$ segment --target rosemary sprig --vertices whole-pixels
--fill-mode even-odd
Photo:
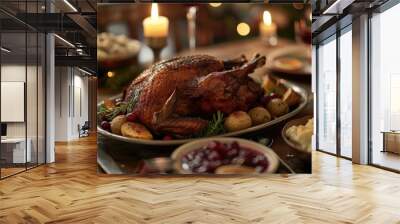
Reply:
[[[131,98],[130,98],[126,108],[126,112],[128,113],[133,112],[131,111],[135,108],[134,107],[139,99],[140,93],[141,92],[137,89],[136,88],[132,94]]]
[[[209,121],[208,126],[196,137],[206,137],[213,136],[225,133],[224,122],[224,115],[222,112],[218,111],[219,112],[214,113],[212,117],[212,120]]]
[[[117,106],[111,109],[106,108],[103,104],[99,108],[97,115],[99,121],[106,120],[110,121],[114,119],[117,116],[122,114],[126,114],[132,112],[133,109],[139,98],[139,91],[135,90],[132,96],[129,100],[128,102],[122,102]]]

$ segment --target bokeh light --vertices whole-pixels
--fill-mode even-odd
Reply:
[[[113,76],[115,75],[114,72],[110,71],[109,71],[108,70],[107,75],[109,78],[115,77]]]
[[[237,31],[239,35],[243,36],[247,36],[250,32],[250,27],[247,23],[241,22],[243,23],[239,23],[237,26]]]

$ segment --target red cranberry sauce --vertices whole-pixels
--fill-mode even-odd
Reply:
[[[251,167],[255,168],[256,172],[261,173],[265,171],[268,167],[269,163],[266,157],[262,153],[248,148],[242,147],[236,141],[227,144],[216,141],[214,141],[199,149],[190,152],[182,157],[182,169],[189,170],[194,173],[213,173],[219,166],[226,165],[239,165]]]

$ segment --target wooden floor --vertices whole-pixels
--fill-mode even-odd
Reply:
[[[396,170],[400,170],[400,155],[398,154],[393,153],[389,152],[383,152],[376,150],[373,154],[373,163],[378,165],[390,168]]]
[[[57,145],[57,163],[40,167],[4,180],[0,181],[0,223],[165,223],[307,223],[400,223],[400,175],[367,166],[352,165],[349,161],[337,158],[321,153],[313,153],[313,175],[271,176],[260,178],[139,178],[116,176],[96,176],[96,138],[86,138],[84,141]]]
[[[1,173],[2,177],[6,177],[12,175],[26,170],[24,166],[23,168],[21,167],[16,168],[12,167],[13,168],[0,168],[1,169]]]

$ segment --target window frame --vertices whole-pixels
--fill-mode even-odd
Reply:
[[[350,17],[347,16],[342,19],[343,20],[342,27],[337,26],[336,32],[319,41],[315,44],[316,54],[316,74],[315,78],[316,84],[315,92],[316,98],[316,112],[315,116],[316,134],[316,150],[321,152],[349,160],[352,160],[352,158],[342,155],[341,150],[341,132],[340,105],[341,101],[340,92],[341,71],[340,62],[340,37],[348,32],[352,32],[352,22],[348,22]],[[330,42],[331,41],[336,41],[336,96],[336,153],[329,152],[319,147],[319,135],[320,131],[318,127],[319,118],[318,109],[320,107],[318,98],[319,94],[319,87],[320,83],[319,76],[319,63],[320,57],[319,52],[319,48],[321,44]]]
[[[376,8],[372,9],[367,12],[368,16],[368,70],[367,68],[368,74],[367,73],[368,83],[368,110],[367,114],[368,118],[368,149],[367,156],[368,154],[367,161],[368,165],[379,168],[385,170],[397,173],[400,173],[400,170],[395,169],[385,166],[378,164],[373,163],[373,143],[372,120],[372,89],[373,91],[372,84],[372,73],[373,69],[372,64],[372,55],[373,53],[372,48],[373,42],[372,44],[373,39],[372,30],[372,20],[375,14],[381,14],[399,4],[400,4],[400,0],[389,0],[384,3]]]

